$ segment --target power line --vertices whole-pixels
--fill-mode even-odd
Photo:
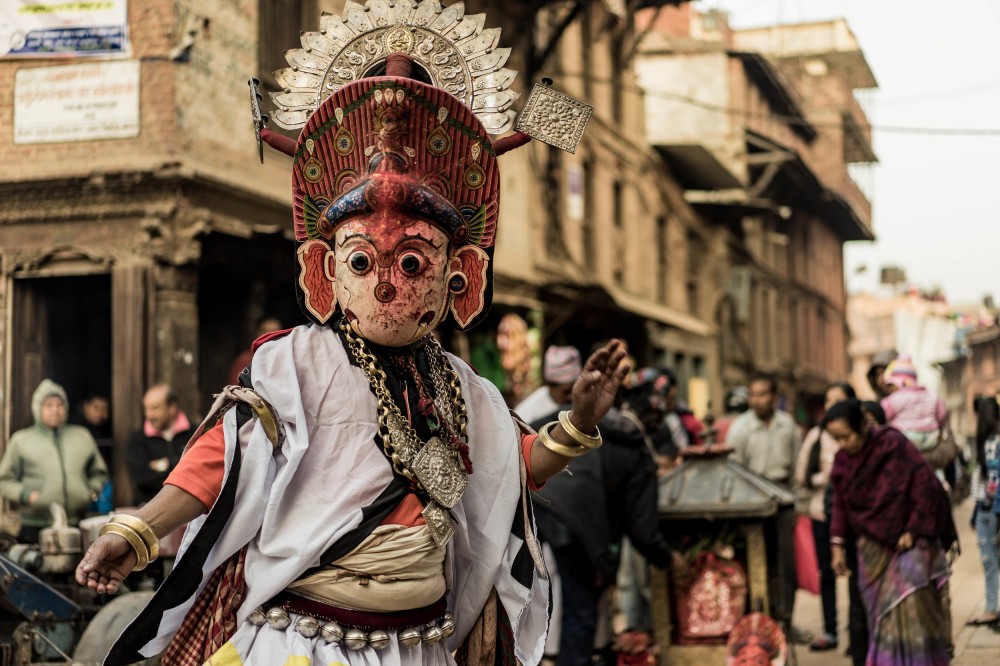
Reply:
[[[638,86],[624,86],[646,95],[685,103],[711,111],[750,118],[775,120],[790,125],[836,128],[842,127],[841,123],[832,123],[812,122],[803,118],[781,114],[757,113],[742,109],[717,105],[674,93],[642,88]],[[1000,128],[953,128],[877,125],[869,125],[873,131],[903,134],[950,136],[1000,136]]]
[[[816,122],[796,116],[773,113],[756,113],[748,110],[714,104],[676,93],[625,84],[619,84],[622,89],[648,96],[690,104],[709,111],[748,118],[777,121],[788,125],[805,126],[824,128],[841,128],[843,124]],[[950,128],[888,125],[873,125],[868,125],[872,131],[887,133],[933,136],[1000,136],[1000,128]],[[615,85],[611,79],[575,73],[564,73],[560,76],[567,78],[587,79],[595,83]]]
[[[585,79],[595,83],[606,84],[643,95],[680,102],[718,113],[762,120],[776,120],[787,125],[796,125],[812,127],[824,127],[836,129],[843,127],[842,123],[827,123],[811,121],[805,118],[777,113],[758,113],[729,106],[722,106],[665,90],[656,90],[620,83],[607,78],[572,72],[564,72],[552,78],[559,76],[564,78]],[[888,134],[911,134],[927,136],[1000,136],[1000,128],[926,127],[911,127],[904,125],[869,125],[872,131],[884,132]]]
[[[951,98],[990,91],[1000,86],[1000,78],[983,83],[972,84],[947,90],[906,95],[892,98],[879,98],[878,102],[879,106],[894,105],[901,105],[916,102],[924,102],[930,100],[941,100],[946,99],[951,102]]]

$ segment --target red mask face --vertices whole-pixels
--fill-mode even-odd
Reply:
[[[735,656],[733,663],[734,666],[770,666],[771,660],[770,651],[753,640],[740,650]]]
[[[382,211],[349,220],[338,227],[333,240],[334,285],[337,302],[356,334],[375,343],[388,346],[400,346],[412,343],[433,330],[448,313],[449,242],[444,232],[428,222],[392,211]]]

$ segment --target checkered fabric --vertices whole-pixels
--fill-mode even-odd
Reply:
[[[244,572],[246,552],[246,546],[214,571],[203,590],[186,616],[180,628],[163,655],[162,661],[176,666],[201,666],[230,639],[237,629],[236,614],[246,595]]]

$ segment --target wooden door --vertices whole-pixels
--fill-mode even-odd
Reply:
[[[18,279],[14,281],[13,300],[11,375],[11,402],[8,434],[33,424],[34,420],[31,410],[31,397],[41,380],[52,371],[47,365],[45,345],[48,339],[49,313],[44,296],[38,288],[37,281],[29,279]]]
[[[143,422],[141,399],[151,380],[152,318],[154,296],[153,275],[151,266],[127,264],[115,266],[112,273],[112,403],[114,405],[112,431],[115,448],[113,476],[115,506],[129,505],[131,501],[131,492],[125,463],[127,438],[132,431],[140,427]]]

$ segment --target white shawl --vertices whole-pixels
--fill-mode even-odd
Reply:
[[[275,451],[256,419],[245,424],[237,437],[236,411],[231,409],[224,417],[227,480],[231,472],[237,443],[241,456],[234,509],[203,564],[199,593],[213,570],[248,543],[245,571],[248,593],[237,617],[240,622],[310,568],[318,565],[323,552],[362,522],[362,508],[371,504],[392,480],[391,467],[373,439],[377,433],[376,402],[363,371],[351,365],[338,335],[328,327],[298,326],[285,337],[262,344],[253,357],[251,372],[253,388],[278,414],[285,438],[280,451]],[[516,657],[524,664],[540,662],[547,626],[548,583],[539,562],[525,576],[525,561],[536,562],[526,551],[522,498],[520,437],[499,391],[455,356],[448,357],[459,376],[469,418],[468,435],[474,470],[463,498],[452,511],[458,530],[449,547],[448,604],[458,624],[448,648],[457,649],[473,626],[494,586],[514,629]],[[198,594],[163,613],[155,635],[137,651],[147,658],[165,650]],[[191,522],[177,558],[182,559],[210,514]]]

